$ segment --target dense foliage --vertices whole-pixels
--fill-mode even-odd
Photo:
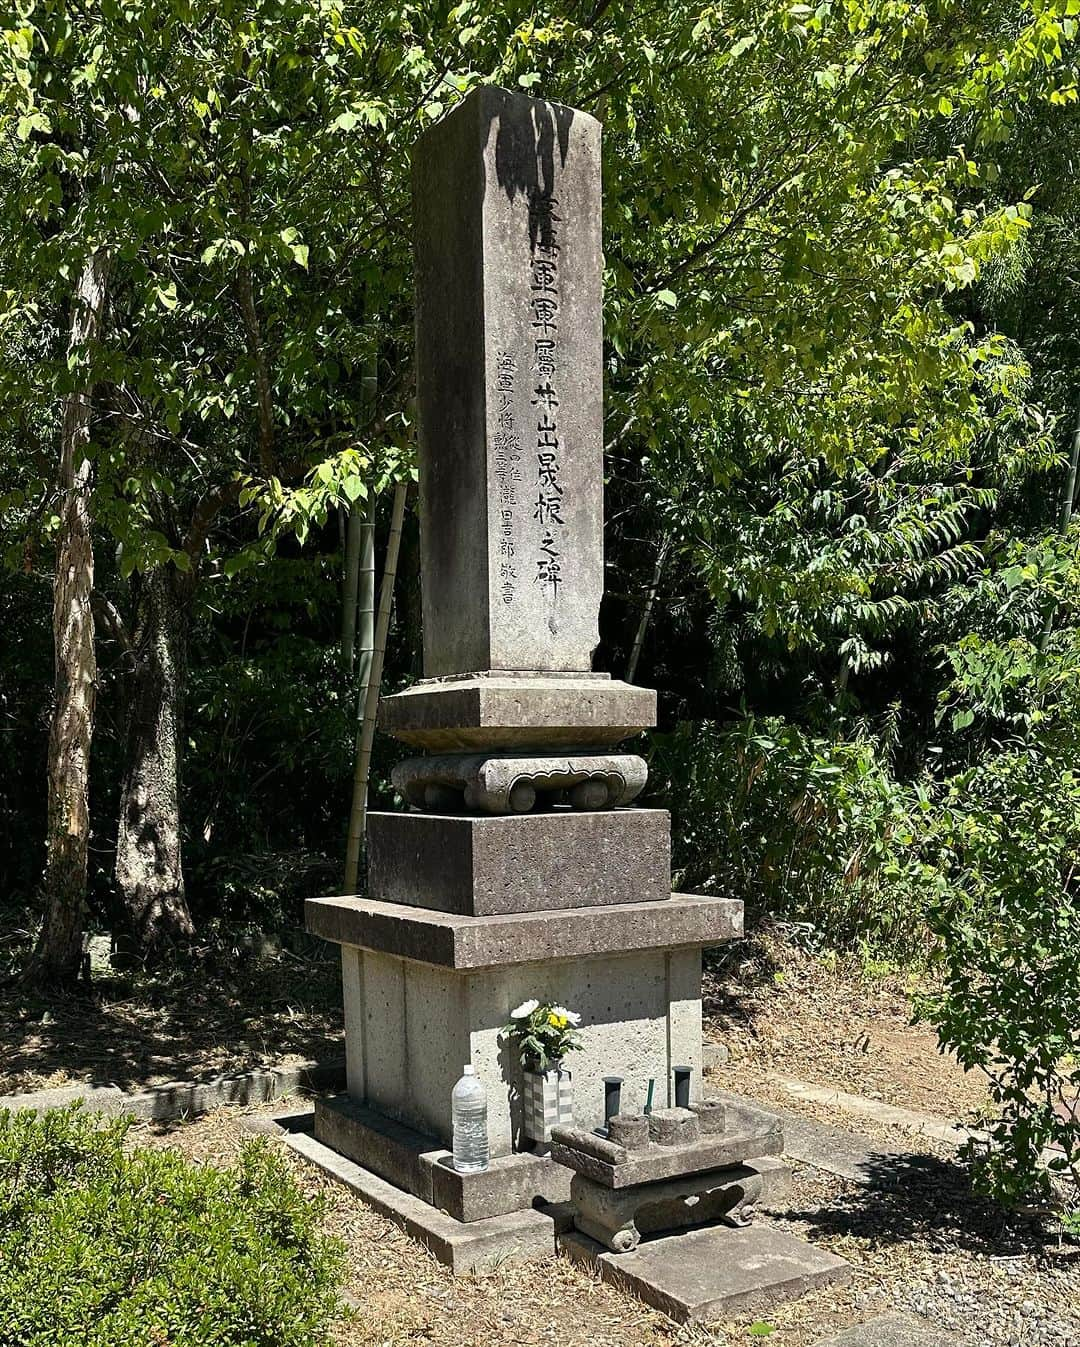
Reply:
[[[231,1169],[189,1164],[175,1151],[126,1148],[127,1121],[104,1122],[99,1116],[71,1108],[42,1114],[0,1112],[0,1342],[5,1347],[160,1347],[314,1347],[326,1341],[330,1322],[339,1311],[336,1290],[342,1263],[341,1249],[320,1231],[320,1209],[302,1195],[284,1162],[263,1144],[252,1144]]]
[[[672,803],[680,883],[738,892],[754,909],[810,922],[818,941],[892,959],[941,960],[945,990],[930,1011],[964,1061],[992,1072],[1015,1153],[1030,1161],[1051,1133],[1077,1149],[1048,1100],[1069,1085],[1076,1018],[1073,873],[1077,598],[1074,423],[1080,398],[1076,46],[1080,0],[737,0],[725,6],[459,3],[161,0],[137,6],[21,0],[0,45],[0,534],[7,570],[0,580],[0,730],[6,758],[28,768],[0,782],[0,865],[29,902],[40,866],[49,692],[48,585],[61,514],[55,462],[65,400],[84,385],[95,392],[87,491],[93,515],[99,691],[91,784],[91,920],[130,928],[142,891],[129,820],[148,780],[172,782],[142,808],[159,840],[143,867],[189,906],[195,921],[292,921],[304,883],[274,894],[275,854],[321,885],[342,852],[358,684],[337,659],[344,518],[374,496],[382,545],[388,486],[411,473],[412,396],[409,147],[477,82],[490,80],[589,109],[604,119],[608,586],[597,665],[660,688],[651,791]],[[420,673],[416,522],[408,522],[401,562],[387,682],[396,686]],[[109,298],[100,341],[71,347],[72,295],[89,257],[110,258]],[[137,736],[152,649],[167,654],[168,736]],[[149,777],[134,770],[168,737]],[[1064,1020],[1039,1009],[1049,986]]]

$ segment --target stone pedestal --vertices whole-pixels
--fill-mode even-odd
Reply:
[[[480,916],[663,900],[670,894],[670,816],[663,810],[614,810],[600,813],[563,811],[503,817],[374,812],[368,815],[368,890],[374,899],[472,916]]]
[[[367,892],[307,903],[308,929],[342,946],[348,1096],[319,1104],[315,1139],[466,1226],[513,1218],[543,1199],[568,1195],[569,1171],[525,1144],[521,1132],[522,1064],[503,1032],[513,1007],[531,998],[568,1007],[581,1016],[580,1047],[564,1064],[573,1073],[574,1121],[589,1130],[604,1121],[604,1076],[620,1075],[627,1109],[670,1103],[676,1065],[701,1074],[701,950],[742,934],[740,901],[669,893],[670,822],[665,811],[632,807],[647,783],[645,755],[616,747],[656,723],[656,694],[591,670],[603,585],[600,125],[586,114],[497,89],[480,88],[420,140],[414,153],[420,504],[425,678],[380,704],[379,727],[424,754],[398,766],[394,783],[411,810],[369,815]],[[486,1086],[491,1167],[484,1175],[459,1175],[452,1167],[451,1089],[469,1062]]]

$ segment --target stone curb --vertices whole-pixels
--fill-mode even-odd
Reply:
[[[204,1113],[223,1105],[249,1105],[269,1102],[302,1089],[344,1088],[346,1059],[342,1056],[322,1061],[305,1061],[292,1066],[225,1074],[201,1081],[176,1081],[135,1092],[127,1092],[114,1085],[75,1084],[39,1091],[0,1097],[0,1109],[43,1111],[80,1101],[88,1108],[110,1114],[131,1114],[145,1121],[167,1121]]]

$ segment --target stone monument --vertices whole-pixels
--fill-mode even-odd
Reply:
[[[417,751],[393,776],[407,809],[368,814],[369,893],[308,902],[308,930],[342,946],[348,1093],[316,1104],[315,1139],[415,1200],[406,1224],[457,1267],[476,1262],[457,1253],[473,1238],[482,1247],[551,1254],[552,1222],[533,1206],[569,1197],[572,1169],[522,1138],[523,1072],[501,1033],[512,1008],[529,997],[563,1004],[582,1014],[581,1047],[572,1060],[574,1123],[587,1132],[604,1121],[604,1077],[620,1076],[626,1109],[641,1111],[652,1080],[657,1108],[672,1105],[675,1064],[701,1081],[701,950],[742,933],[741,901],[670,893],[669,817],[665,811],[632,806],[647,777],[644,760],[617,745],[655,723],[655,694],[591,670],[603,584],[603,506],[600,125],[582,112],[483,86],[419,139],[414,158],[421,553],[425,677],[381,704],[379,726]],[[491,1167],[483,1174],[459,1174],[449,1162],[452,1087],[470,1061],[487,1087]],[[774,1150],[748,1151],[724,1150],[726,1165]]]

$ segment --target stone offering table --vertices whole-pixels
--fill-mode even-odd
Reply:
[[[787,1186],[788,1172],[777,1158],[784,1148],[780,1123],[775,1116],[748,1108],[728,1108],[708,1102],[690,1107],[659,1110],[650,1115],[620,1115],[610,1120],[607,1138],[581,1128],[554,1128],[550,1155],[559,1163],[575,1171],[570,1192],[575,1227],[608,1249],[624,1253],[637,1247],[643,1235],[674,1230],[719,1219],[739,1227],[749,1224],[758,1201],[778,1198]]]

